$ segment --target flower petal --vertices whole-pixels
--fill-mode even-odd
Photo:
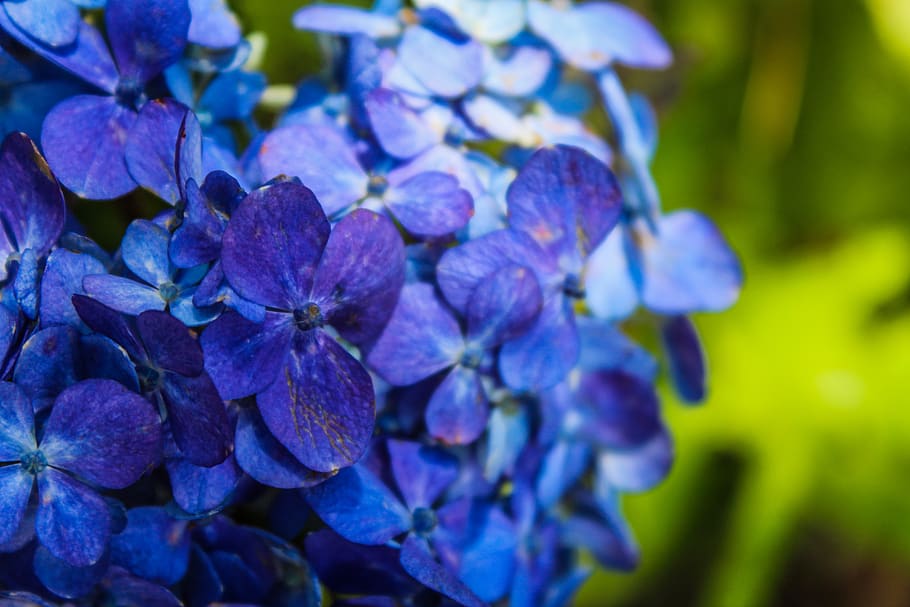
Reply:
[[[111,533],[111,517],[106,502],[86,485],[53,468],[47,468],[38,477],[39,504],[36,519],[36,534],[42,545],[54,556],[74,566],[83,567],[96,563],[105,553]]]
[[[8,382],[0,382],[0,462],[18,462],[22,454],[36,448],[33,406],[25,393],[18,385]]]
[[[232,438],[230,425],[225,406],[209,376],[205,372],[192,378],[175,373],[165,373],[162,393],[170,424],[170,428],[177,446],[186,459],[195,465],[204,466],[213,466],[223,462],[230,452]]]
[[[121,80],[143,85],[181,57],[186,44],[191,18],[190,10],[186,0],[109,0],[105,11],[106,29],[121,76]]]
[[[121,314],[98,301],[89,297],[77,294],[72,296],[72,303],[80,317],[92,330],[109,338],[124,348],[133,359],[143,359],[146,355],[144,347],[142,346]]]
[[[425,417],[428,431],[435,438],[449,444],[470,444],[482,434],[486,424],[489,411],[489,403],[480,382],[477,371],[457,364],[446,376],[434,392],[427,406]]]
[[[128,278],[107,274],[87,275],[83,280],[83,287],[86,293],[103,305],[124,314],[137,315],[150,310],[163,310],[166,306],[166,302],[161,298],[158,290],[144,284]]]
[[[499,365],[503,380],[509,387],[516,390],[545,389],[562,381],[576,364],[579,354],[579,339],[570,302],[566,297],[558,296],[545,303],[537,320],[528,332],[518,338],[506,343],[500,352]]]
[[[468,306],[468,341],[486,348],[492,347],[520,336],[530,329],[539,315],[542,307],[542,296],[540,286],[534,273],[525,266],[511,264],[504,267],[485,279],[475,291]]]
[[[434,93],[442,97],[451,98],[460,96],[479,84],[483,76],[483,46],[472,39],[455,39],[421,26],[413,26],[406,29],[398,48],[400,61],[416,79]]]
[[[412,511],[418,508],[429,508],[458,477],[458,460],[450,454],[440,449],[409,441],[397,440],[388,440],[387,444],[392,472],[408,507]]]
[[[62,47],[73,43],[76,39],[79,29],[80,16],[78,8],[68,0],[29,0],[25,1],[3,3],[3,9],[18,28],[33,38],[50,47]]]
[[[0,466],[0,546],[14,537],[26,511],[34,482],[34,477],[30,474],[20,465]]]
[[[677,393],[685,402],[693,404],[703,401],[706,396],[706,365],[705,356],[695,327],[691,320],[684,316],[675,316],[664,320],[661,326],[661,334],[664,347],[668,359],[671,377]]]
[[[113,562],[148,580],[161,584],[168,585],[174,584],[182,578],[188,566],[190,545],[190,537],[187,531],[187,521],[177,520],[169,516],[164,508],[147,506],[130,509],[127,513],[127,527],[111,541],[111,557]]]
[[[442,141],[442,136],[428,125],[419,114],[406,105],[401,95],[390,89],[376,88],[365,95],[364,106],[374,134],[385,152],[396,158],[407,159],[416,156],[430,147]]]
[[[487,605],[482,601],[449,570],[434,559],[425,540],[409,535],[402,545],[401,554],[401,564],[408,573],[424,585],[450,598],[458,603],[467,607],[483,607]]]
[[[227,505],[243,477],[243,472],[238,466],[233,456],[228,456],[223,462],[209,467],[198,466],[183,458],[169,458],[164,462],[170,481],[174,502],[187,513],[194,514],[210,513]]]
[[[460,187],[458,181],[454,176],[442,172],[430,171],[416,175],[397,185],[390,187],[385,197],[385,203],[395,217],[410,233],[421,236],[441,236],[455,232],[465,226],[473,215],[474,209],[473,199],[468,191]]]
[[[68,325],[74,327],[80,327],[82,323],[71,301],[72,294],[84,294],[83,283],[84,276],[105,273],[104,263],[91,255],[84,253],[77,253],[64,248],[58,248],[51,253],[47,260],[41,283],[41,293],[39,309],[39,316],[42,327],[57,325]]]
[[[203,351],[191,332],[183,323],[164,312],[156,311],[148,311],[139,315],[135,323],[138,333],[152,361],[161,368],[184,376],[198,376],[204,371]]]

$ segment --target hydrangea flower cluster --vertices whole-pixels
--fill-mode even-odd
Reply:
[[[621,496],[650,489],[669,472],[674,453],[654,385],[665,371],[682,400],[697,404],[705,395],[705,363],[690,313],[722,310],[736,301],[743,277],[737,259],[712,223],[697,211],[663,212],[649,166],[656,144],[655,116],[644,97],[626,92],[617,69],[662,69],[672,61],[669,47],[645,19],[620,3],[523,0],[378,0],[372,10],[314,3],[298,10],[293,24],[326,40],[327,69],[301,83],[272,128],[263,128],[265,77],[250,67],[251,45],[223,0],[0,0],[0,307],[0,605],[283,606],[504,605],[565,606],[589,574],[591,560],[620,571],[635,567],[639,553],[621,511]],[[96,245],[67,209],[77,199],[113,200],[143,187],[168,206],[155,217],[134,219],[113,254]],[[589,127],[598,111],[609,119],[609,133]]]

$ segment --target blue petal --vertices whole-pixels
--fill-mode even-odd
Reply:
[[[148,580],[167,585],[175,584],[182,578],[187,568],[189,559],[190,539],[187,529],[187,522],[171,518],[163,508],[148,506],[130,509],[127,514],[128,523],[124,531],[114,537],[111,543],[111,557],[113,562]]]
[[[165,465],[169,476],[173,498],[176,504],[187,513],[194,514],[209,513],[226,505],[243,477],[243,472],[238,466],[233,456],[228,456],[223,462],[210,467],[195,466],[185,458],[170,458],[166,460]]]
[[[53,327],[36,332],[30,337],[22,347],[13,378],[16,383],[28,394],[35,410],[40,411],[48,407],[62,390],[78,381],[77,370],[77,363],[79,355],[79,334],[70,327]]]
[[[142,85],[161,73],[164,69],[179,59],[186,44],[191,18],[190,10],[186,0],[109,0],[105,13],[106,29],[121,76],[121,82]]]
[[[39,262],[34,250],[29,248],[22,253],[13,286],[16,301],[21,312],[30,320],[36,319],[38,310],[39,266]]]
[[[619,525],[603,522],[589,517],[573,516],[563,522],[563,541],[569,545],[589,550],[602,566],[611,569],[622,571],[632,571],[638,563],[639,557],[638,549],[628,529],[624,523]]]
[[[189,6],[192,17],[189,28],[188,37],[190,42],[203,46],[217,48],[233,47],[241,41],[241,29],[236,17],[227,6],[225,0],[189,0]]]
[[[136,119],[136,112],[118,104],[114,98],[88,95],[79,95],[60,103],[45,118],[41,143],[51,167],[61,183],[81,197],[92,199],[112,199],[123,195],[135,189],[135,182],[129,174],[124,158],[124,149],[129,131]]]
[[[19,527],[27,508],[35,478],[19,465],[0,466],[0,545],[4,544],[14,537]]]
[[[472,40],[463,41],[447,37],[421,26],[408,27],[398,47],[400,61],[421,83],[434,93],[442,97],[453,98],[464,94],[479,84],[483,75],[483,47]]]
[[[425,417],[428,430],[431,436],[448,444],[470,444],[480,436],[485,429],[489,407],[489,403],[480,381],[477,371],[457,364],[446,376],[433,394],[427,406]]]
[[[6,13],[19,29],[43,44],[52,47],[62,47],[73,43],[76,39],[79,29],[80,15],[76,6],[69,0],[22,0],[2,3]]]
[[[389,440],[387,444],[392,472],[408,507],[412,511],[418,508],[430,508],[442,494],[458,478],[458,459],[443,450],[408,441]]]
[[[218,121],[247,118],[251,115],[267,85],[265,76],[259,73],[254,73],[237,70],[220,74],[206,89],[200,98],[197,106],[199,110],[208,112],[214,121]]]
[[[631,340],[614,325],[587,317],[580,317],[576,319],[581,339],[581,353],[578,366],[585,371],[618,370],[638,377],[645,381],[654,382],[658,372],[658,364],[655,358],[646,350]]]
[[[225,406],[209,376],[204,373],[195,377],[187,377],[174,373],[166,373],[162,390],[171,430],[177,445],[181,452],[191,463],[201,466],[212,466],[223,462],[230,452],[232,438],[230,426]]]
[[[706,380],[706,362],[699,338],[694,325],[689,319],[683,316],[677,316],[666,319],[662,324],[661,329],[662,339],[669,363],[670,371],[674,386],[678,394],[685,402],[694,404],[703,401],[707,393]]]
[[[481,600],[495,602],[504,596],[510,587],[515,566],[515,554],[518,547],[518,542],[513,524],[499,508],[492,507],[482,514],[483,523],[478,527],[473,540],[462,548],[461,561],[459,569],[459,579],[467,585]]]
[[[387,192],[384,200],[389,209],[402,226],[412,234],[432,237],[450,234],[464,227],[470,219],[474,211],[473,199],[468,191],[460,187],[457,179],[449,174],[433,171],[429,171],[414,176],[397,185],[392,185]]]
[[[394,385],[410,385],[458,362],[464,349],[464,342],[455,316],[436,297],[432,285],[425,283],[413,283],[403,288],[394,312],[385,330],[368,355],[367,361],[384,379]]]
[[[13,383],[5,382],[0,382],[0,401],[3,405],[0,409],[0,462],[18,462],[23,453],[33,451],[36,447],[33,409],[31,403],[22,389]]]
[[[129,327],[122,315],[101,303],[89,297],[82,295],[74,295],[71,300],[81,319],[93,330],[111,339],[124,348],[131,357],[138,360],[145,357],[145,351]]]
[[[610,371],[583,374],[578,383],[577,401],[590,411],[584,423],[576,432],[604,448],[627,449],[637,447],[652,439],[656,435],[663,431],[656,392],[650,381],[619,371]]]
[[[491,482],[495,482],[505,473],[511,472],[515,465],[521,452],[527,444],[530,434],[530,424],[526,408],[515,405],[504,404],[495,408],[490,415],[487,430],[487,434],[485,456],[483,460],[484,478]]]
[[[625,248],[625,234],[623,229],[614,229],[594,251],[589,258],[585,274],[586,303],[594,315],[607,320],[622,320],[631,315],[637,307],[639,302],[638,288],[633,280]]]
[[[109,566],[108,558],[103,558],[93,565],[82,567],[76,567],[52,555],[46,548],[39,546],[35,552],[34,559],[34,567],[35,573],[45,587],[56,595],[67,598],[78,598],[89,594],[106,572]]]
[[[150,310],[163,310],[166,306],[166,302],[161,298],[158,290],[128,278],[106,274],[88,275],[83,280],[83,287],[86,293],[105,305],[117,311],[132,315],[137,315]]]
[[[342,6],[318,5],[303,7],[293,15],[293,24],[297,29],[346,35],[362,34],[374,38],[392,37],[398,34],[400,30],[400,26],[396,18],[374,12],[370,12],[360,9]]]
[[[189,327],[198,327],[208,324],[219,316],[223,309],[221,305],[199,306],[195,305],[195,298],[196,288],[183,289],[179,296],[169,304],[168,309],[171,315],[179,320]]]
[[[140,219],[132,222],[127,229],[121,245],[121,250],[124,262],[130,270],[147,283],[156,287],[171,280],[173,269],[168,256],[169,232],[164,228],[150,221]]]
[[[481,41],[492,44],[502,43],[512,38],[523,29],[525,22],[525,4],[523,0],[418,0],[415,4],[420,8],[431,6],[437,7],[443,10],[454,19],[460,29]]]
[[[383,149],[393,157],[403,159],[412,158],[432,146],[441,142],[442,136],[424,122],[420,115],[406,105],[401,95],[389,89],[377,88],[366,95],[364,102],[366,111],[373,131]]]
[[[487,277],[473,293],[468,309],[468,341],[487,349],[503,342],[520,336],[529,330],[539,316],[543,301],[540,286],[535,275],[527,267],[513,264],[506,266]]]
[[[541,464],[537,479],[537,493],[541,506],[548,509],[556,505],[566,492],[570,488],[577,483],[586,470],[590,460],[591,450],[586,444],[579,442],[559,441],[548,451]]]
[[[570,302],[566,297],[558,296],[545,303],[537,320],[528,332],[518,338],[506,343],[500,352],[499,365],[503,380],[510,388],[517,390],[544,389],[561,382],[577,362],[580,348],[578,335]]]
[[[650,440],[639,447],[631,450],[612,450],[601,453],[598,458],[597,467],[597,484],[603,483],[612,489],[623,492],[640,492],[649,490],[661,482],[668,474],[673,464],[674,452],[672,441],[668,431],[664,429]]]
[[[450,598],[458,603],[467,607],[484,607],[485,603],[481,600],[448,569],[438,563],[433,557],[425,540],[410,536],[402,543],[401,564],[408,573],[424,585]]]
[[[66,325],[79,328],[83,324],[71,302],[72,295],[84,293],[83,280],[86,275],[104,274],[105,268],[102,262],[88,254],[74,252],[64,248],[58,248],[48,257],[41,283],[40,318],[41,326]]]
[[[509,55],[501,59],[491,53],[487,58],[487,66],[483,84],[486,89],[494,93],[515,97],[521,97],[531,95],[543,85],[553,65],[552,55],[546,49],[527,45],[513,46]]]
[[[350,145],[334,128],[321,125],[294,125],[276,129],[266,137],[259,152],[259,161],[264,179],[270,179],[280,175],[296,176],[313,191],[326,213],[332,215],[364,197],[367,193],[368,177],[360,165]]]
[[[42,545],[54,556],[74,566],[83,567],[96,563],[104,555],[111,532],[111,519],[106,502],[87,486],[52,468],[47,468],[38,477],[39,506],[36,519],[36,533]]]
[[[389,546],[364,546],[347,541],[329,529],[324,529],[307,534],[304,541],[308,557],[320,581],[333,591],[344,595],[374,595],[405,596],[412,593],[416,588],[416,583],[402,570],[398,557],[398,550]],[[355,576],[351,576],[352,565],[359,574]]]
[[[411,515],[385,485],[365,467],[358,465],[343,470],[326,482],[306,491],[305,496],[309,504],[325,523],[342,537],[358,544],[381,545],[411,528]]]

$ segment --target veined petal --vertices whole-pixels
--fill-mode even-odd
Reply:
[[[467,607],[484,607],[485,603],[481,600],[462,582],[457,578],[455,574],[434,559],[425,540],[409,535],[402,545],[401,556],[401,564],[408,573],[424,585],[450,598],[458,603]]]
[[[0,466],[0,546],[14,537],[26,511],[34,482],[34,476],[30,474],[21,465]]]
[[[108,0],[105,12],[107,30],[111,45],[121,76],[121,80],[142,85],[161,73],[165,68],[179,59],[186,44],[191,18],[190,9],[186,0]]]
[[[36,520],[36,534],[42,545],[54,556],[74,566],[83,567],[96,563],[104,554],[111,534],[111,519],[107,503],[86,485],[53,468],[47,468],[38,477],[38,487],[39,503]]]
[[[9,382],[0,382],[0,462],[18,462],[23,453],[31,451],[36,448],[33,406],[21,387]]]
[[[98,274],[83,277],[83,288],[87,294],[100,303],[119,312],[131,315],[137,315],[150,310],[163,310],[166,306],[166,302],[161,298],[158,290],[128,278],[107,274]]]

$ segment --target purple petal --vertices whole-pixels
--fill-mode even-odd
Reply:
[[[0,382],[0,440],[0,462],[18,462],[23,453],[33,451],[36,447],[34,421],[34,415],[31,403],[22,388],[12,383],[6,382]]]
[[[400,30],[398,19],[394,17],[351,7],[316,4],[299,9],[293,16],[293,23],[296,29],[345,35],[363,34],[371,38],[380,38],[396,36]]]
[[[186,44],[191,16],[187,0],[108,0],[105,12],[106,28],[114,55],[121,75],[121,81],[136,85],[142,85],[161,73],[165,68],[179,59]]]
[[[413,26],[406,29],[398,48],[400,61],[416,79],[434,93],[442,97],[452,98],[460,96],[479,84],[483,76],[483,46],[473,40],[459,41],[439,34],[429,29],[419,26]]]
[[[230,452],[231,442],[231,430],[225,406],[209,376],[204,373],[194,377],[187,377],[174,373],[166,373],[162,390],[171,430],[178,448],[188,461],[198,466],[212,466],[223,462]]]
[[[587,264],[585,274],[586,303],[596,317],[611,320],[622,320],[631,315],[637,307],[639,302],[638,290],[632,276],[625,248],[625,230],[617,228],[611,232],[603,242],[592,252]]]
[[[486,278],[475,291],[468,305],[468,340],[485,348],[496,346],[503,342],[520,336],[530,329],[536,320],[542,307],[542,294],[536,276],[527,267],[513,264],[504,267]]]
[[[158,290],[128,278],[107,274],[87,275],[83,280],[83,290],[94,299],[106,306],[120,312],[131,315],[137,315],[150,310],[163,310],[166,306],[166,302],[161,298]]]
[[[427,406],[425,417],[428,431],[435,438],[449,444],[470,444],[482,434],[486,424],[490,406],[476,370],[456,365],[446,376],[433,394]]]
[[[638,549],[625,524],[621,526],[583,516],[573,516],[562,522],[562,539],[566,544],[591,551],[591,553],[603,567],[621,571],[633,571],[638,564],[639,556]]]
[[[294,329],[289,315],[267,311],[264,323],[255,323],[234,312],[226,312],[204,330],[201,337],[201,342],[205,356],[205,366],[223,399],[235,399],[259,393],[274,381],[288,354]]]
[[[438,563],[433,557],[425,540],[409,535],[402,545],[401,556],[401,564],[408,573],[424,585],[452,599],[462,605],[469,607],[483,607],[487,605],[482,601],[449,570]]]
[[[398,550],[389,546],[365,546],[349,542],[329,529],[323,529],[307,535],[304,541],[308,557],[320,581],[333,591],[344,595],[379,595],[402,596],[409,594],[416,588],[416,583],[402,570],[398,557]],[[349,575],[352,570],[359,571],[357,576]]]
[[[697,332],[693,323],[687,318],[683,316],[677,316],[666,319],[661,325],[661,333],[665,350],[669,363],[670,371],[674,387],[681,398],[688,403],[698,403],[704,400],[707,391],[706,382],[706,365],[705,358]]]
[[[312,124],[281,127],[271,132],[265,139],[259,152],[259,162],[264,180],[281,175],[297,177],[316,195],[326,214],[332,215],[364,197],[367,193],[368,179],[349,143],[332,127]]]
[[[201,179],[202,144],[200,127],[194,114],[184,105],[171,99],[157,99],[144,104],[130,131],[125,148],[125,159],[130,174],[137,183],[172,205],[182,199],[182,186],[179,182],[176,165],[178,144],[182,141],[181,159],[190,160],[191,164],[181,170],[180,179]]]
[[[58,326],[35,332],[24,344],[17,362],[13,379],[27,394],[35,411],[40,411],[50,406],[56,397],[62,390],[78,381],[78,366],[80,361],[79,335],[77,331],[69,327]],[[112,347],[119,350],[108,340]]]
[[[36,533],[41,544],[54,556],[74,566],[83,567],[96,563],[104,554],[111,534],[111,519],[107,504],[101,497],[84,484],[53,468],[47,468],[38,477],[39,503],[36,520]]]
[[[507,342],[501,350],[499,363],[504,382],[514,390],[543,389],[553,386],[563,380],[578,360],[579,350],[579,340],[569,299],[558,295],[545,303],[537,320],[529,331],[517,339]]]
[[[266,485],[282,489],[289,489],[311,486],[326,478],[323,474],[312,471],[304,466],[282,445],[278,442],[265,425],[258,411],[249,407],[245,407],[240,410],[235,437],[235,455],[238,465],[255,480]]]
[[[439,449],[408,441],[390,440],[387,443],[393,475],[409,509],[412,511],[418,508],[429,508],[458,477],[458,463],[457,458]]]
[[[678,211],[662,217],[656,238],[642,234],[641,254],[643,283],[641,297],[648,308],[661,314],[673,315],[699,311],[721,311],[732,305],[738,298],[743,280],[742,269],[736,256],[712,222],[702,214],[692,211]]]
[[[187,521],[175,520],[168,515],[163,507],[146,507],[132,508],[127,514],[127,527],[111,541],[111,557],[113,562],[148,580],[167,585],[175,584],[182,578],[188,566],[190,545],[190,539],[187,529]]]
[[[388,175],[388,182],[394,186],[398,185],[419,174],[427,172],[440,172],[452,175],[458,180],[460,186],[467,190],[475,199],[485,193],[486,189],[480,181],[472,165],[461,151],[451,146],[440,145],[431,148],[409,162],[390,171]]]
[[[174,596],[168,589],[156,584],[131,575],[117,567],[111,567],[102,581],[102,585],[105,589],[107,595],[111,601],[118,605],[141,605],[145,607],[182,607],[183,603]]]
[[[394,385],[409,385],[457,363],[464,351],[464,343],[458,323],[453,315],[436,297],[432,285],[425,283],[412,283],[403,288],[396,307],[382,335],[370,351],[367,361],[385,380]]]
[[[209,467],[197,466],[182,458],[169,458],[164,462],[169,476],[174,502],[182,509],[189,514],[206,513],[224,507],[235,491],[243,476],[243,472],[238,466],[233,456],[228,456],[222,463]]]
[[[310,190],[296,183],[284,182],[257,190],[249,194],[231,218],[223,238],[222,251],[222,262],[225,275],[232,286],[242,297],[259,304],[293,310],[306,304],[312,285],[316,265],[329,237],[330,227],[318,202]]]
[[[3,2],[3,8],[9,17],[21,31],[45,45],[52,47],[62,47],[72,44],[76,39],[79,29],[80,16],[78,8],[68,0],[29,0],[23,1]]]
[[[199,376],[204,370],[203,351],[190,331],[183,323],[164,312],[150,311],[143,313],[137,318],[136,327],[150,357],[155,364],[163,369],[187,376]]]
[[[435,131],[413,110],[406,105],[401,95],[389,89],[379,88],[367,93],[364,101],[365,107],[373,132],[383,149],[394,158],[405,159],[414,157],[442,140],[441,135]]]
[[[310,506],[330,528],[347,540],[360,544],[381,545],[411,528],[411,517],[408,511],[379,479],[363,466],[354,466],[343,470],[325,482],[304,492]]]
[[[28,505],[34,481],[34,476],[30,474],[20,465],[0,466],[0,546],[15,537]],[[5,459],[1,455],[0,459]]]
[[[642,492],[652,489],[666,477],[672,466],[674,458],[673,443],[668,431],[663,430],[643,445],[633,450],[609,451],[601,453],[598,459],[598,481],[607,483],[611,488],[623,492]]]
[[[403,241],[394,225],[388,218],[366,210],[359,209],[348,215],[334,227],[313,278],[312,300],[320,306],[327,320],[342,336],[356,344],[361,344],[376,338],[387,322],[392,313],[405,279],[405,253]]]
[[[51,465],[74,473],[94,484],[107,488],[118,489],[127,487],[159,461],[161,450],[161,424],[158,414],[149,402],[112,380],[90,378],[64,390],[57,399],[46,424],[40,448]]]
[[[131,330],[121,314],[99,302],[89,297],[79,294],[72,296],[72,303],[80,317],[92,330],[109,338],[124,348],[133,359],[142,359],[146,352]]]
[[[236,17],[227,6],[225,0],[189,0],[189,6],[192,16],[187,38],[192,43],[211,48],[224,48],[233,47],[241,41],[241,29]]]
[[[279,378],[256,398],[264,421],[274,436],[304,465],[316,471],[329,472],[356,462],[366,449],[374,428],[375,404],[371,379],[360,363],[323,331],[318,329],[307,332],[299,331],[294,335],[294,344],[279,373]]]
[[[511,226],[532,236],[550,255],[559,260],[563,269],[572,272],[581,271],[576,256],[586,257],[603,240],[618,221],[622,210],[622,198],[616,179],[606,165],[581,149],[567,146],[540,149],[526,163],[507,192]]]
[[[176,266],[183,268],[190,268],[203,263],[211,262],[219,257],[223,233],[227,223],[226,219],[209,201],[194,179],[190,179],[186,185],[186,204],[184,221],[173,233],[170,244],[170,256]],[[231,178],[238,189],[236,193],[240,193],[239,184]]]
[[[652,384],[637,377],[621,372],[612,371],[583,374],[579,384],[577,400],[590,408],[591,414],[579,432],[598,444],[609,448],[622,449],[634,448],[648,441],[663,430],[660,419],[658,399]]]
[[[529,235],[512,230],[498,230],[447,251],[440,260],[437,269],[437,278],[441,290],[450,304],[456,309],[465,313],[477,288],[491,275],[505,266],[511,264],[523,265],[534,269],[540,275],[547,275],[557,271],[552,262],[544,252]]]
[[[128,134],[136,118],[135,112],[118,104],[114,98],[88,95],[79,95],[61,102],[45,117],[41,142],[49,163],[60,182],[80,197],[92,199],[113,199],[128,193],[135,188],[135,183],[127,169],[124,157],[124,149]]]
[[[14,133],[4,139],[0,153],[0,199],[4,200],[1,214],[5,228],[4,233],[0,238],[0,248],[8,252],[14,251],[13,244],[7,240],[11,236],[15,238],[16,250],[22,252],[31,247],[40,258],[47,254],[61,234],[65,218],[65,205],[60,188],[33,142],[24,133]],[[1,271],[5,277],[6,268]]]
[[[389,189],[384,200],[389,209],[403,227],[413,234],[423,236],[441,236],[455,232],[465,226],[474,214],[473,199],[468,191],[460,187],[456,178],[446,173],[432,171],[419,174]]]
[[[78,328],[82,323],[71,301],[72,295],[83,294],[83,280],[87,275],[102,274],[106,271],[103,263],[91,255],[83,253],[78,253],[59,247],[48,257],[41,283],[40,311],[39,316],[42,327],[57,325],[66,325]]]

